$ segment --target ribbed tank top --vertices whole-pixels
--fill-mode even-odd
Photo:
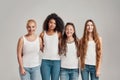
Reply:
[[[87,52],[85,60],[85,64],[92,65],[96,65],[96,51],[95,42],[93,41],[88,41],[88,45]]]
[[[61,56],[61,66],[62,68],[73,69],[77,69],[79,67],[79,63],[78,65],[79,61],[78,63],[77,51],[76,47],[75,42],[71,42],[73,43],[67,43],[67,49],[66,56],[64,55]]]
[[[42,59],[53,60],[60,60],[60,56],[58,54],[58,43],[59,41],[57,32],[52,35],[47,35],[46,31],[45,30],[43,39],[44,41],[44,48],[43,55]]]
[[[24,35],[23,38],[24,42],[23,49],[23,66],[26,67],[34,67],[40,65],[40,61],[39,56],[40,46],[39,37],[35,38],[37,39],[33,41],[28,41],[25,37]]]

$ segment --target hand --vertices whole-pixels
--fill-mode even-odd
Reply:
[[[21,68],[20,71],[21,75],[25,75],[26,73],[25,69],[23,68]]]
[[[99,77],[100,75],[100,71],[98,69],[96,72],[96,77]]]

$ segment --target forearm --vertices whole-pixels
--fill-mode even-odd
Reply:
[[[23,60],[22,57],[23,56],[18,55],[18,63],[20,68],[22,69],[23,67],[23,61],[21,60]]]
[[[99,58],[100,58],[98,62],[97,68],[96,71],[100,73],[102,60],[102,53],[101,53]]]

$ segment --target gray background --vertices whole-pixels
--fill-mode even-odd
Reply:
[[[120,43],[120,35],[119,37],[120,31],[119,32],[120,26],[120,0],[0,0],[0,80],[19,80],[18,66],[16,54],[16,48],[17,42],[19,37],[27,33],[25,26],[26,26],[26,21],[31,18],[35,19],[37,23],[38,28],[36,34],[40,35],[39,34],[41,31],[43,22],[48,14],[55,12],[60,16],[61,16],[65,22],[72,22],[74,23],[76,27],[76,31],[79,38],[82,36],[85,21],[90,18],[94,20],[97,26],[98,31],[103,40],[103,57],[102,64],[100,80],[118,80],[120,70],[120,63],[119,65],[120,57],[119,49]]]

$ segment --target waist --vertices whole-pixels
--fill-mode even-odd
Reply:
[[[52,54],[54,53],[43,53],[42,55],[42,59],[53,60],[60,60],[60,57],[58,53]]]

